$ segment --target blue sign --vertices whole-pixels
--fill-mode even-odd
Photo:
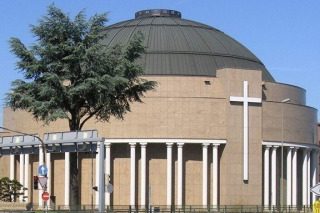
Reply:
[[[46,176],[48,171],[47,167],[44,165],[40,165],[38,168],[38,172],[39,176]]]

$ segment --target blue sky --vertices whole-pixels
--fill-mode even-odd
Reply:
[[[162,8],[182,11],[183,18],[195,20],[212,26],[231,36],[246,46],[260,59],[278,82],[296,85],[307,89],[307,105],[320,109],[320,34],[320,2],[316,0],[301,1],[297,0],[284,0],[280,1],[272,0],[177,0],[69,0],[0,0],[0,105],[4,106],[5,93],[9,90],[11,81],[20,77],[19,71],[15,69],[16,59],[9,49],[8,41],[10,37],[17,37],[27,44],[31,44],[35,41],[30,32],[30,24],[36,24],[40,17],[46,14],[47,6],[53,3],[72,16],[84,8],[88,16],[98,13],[108,12],[109,24],[133,18],[136,11],[146,9]],[[0,117],[0,125],[2,122],[2,111]]]

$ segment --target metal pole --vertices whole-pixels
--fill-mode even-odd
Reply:
[[[31,136],[39,140],[41,144],[41,147],[43,147],[43,153],[44,151],[43,160],[45,166],[46,164],[46,153],[45,144],[43,140],[39,137],[38,136],[26,133],[15,130],[9,129],[10,128],[1,127],[0,125],[0,129],[6,130],[12,132],[20,134],[27,136]]]
[[[15,130],[10,129],[5,127],[1,127],[0,125],[0,129],[6,130],[11,132],[21,134],[25,136],[31,136],[39,140],[41,144],[40,143],[39,150],[43,149],[42,150],[43,154],[43,164],[46,168],[46,149],[44,141],[39,137],[35,135],[30,134]],[[45,212],[47,212],[48,204],[47,206],[47,201],[44,201],[44,208]],[[47,188],[46,184],[43,188],[43,192],[46,192]]]
[[[91,148],[91,208],[92,212],[94,208],[93,207],[93,192],[94,194],[93,189],[93,165],[94,167],[93,162],[93,154],[92,145]]]
[[[283,196],[284,192],[283,187],[283,172],[284,174],[283,169],[284,165],[283,160],[283,154],[284,150],[283,146],[284,138],[284,120],[283,115],[284,117],[283,113],[284,115],[283,108],[283,102],[281,105],[281,114],[282,112],[281,116],[282,120],[281,135],[281,194],[280,192],[281,197],[281,201],[280,206],[284,205],[283,204]]]
[[[284,195],[283,182],[283,169],[284,165],[283,161],[284,145],[284,111],[283,107],[284,103],[287,103],[291,101],[291,99],[290,98],[286,98],[281,101],[281,133],[281,180],[280,195],[281,197],[280,206],[283,205],[284,205],[283,200]]]
[[[103,137],[102,141],[98,142],[100,143],[100,147],[99,166],[99,184],[98,188],[99,192],[99,213],[104,213],[105,211],[105,182],[104,184],[105,178],[105,174],[104,157],[105,153],[104,146],[104,139]]]

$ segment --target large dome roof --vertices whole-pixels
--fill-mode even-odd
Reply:
[[[141,60],[146,75],[173,75],[196,76],[216,76],[216,70],[224,68],[233,68],[259,70],[263,71],[263,80],[268,81],[275,81],[259,59],[245,47],[235,40],[222,32],[210,26],[198,22],[182,19],[180,12],[172,10],[156,9],[158,10],[146,10],[140,11],[135,14],[135,19],[120,22],[107,27],[106,31],[108,35],[105,41],[107,45],[111,46],[118,43],[122,44],[126,44],[133,35],[140,30],[144,35],[144,44],[146,47],[146,51]]]

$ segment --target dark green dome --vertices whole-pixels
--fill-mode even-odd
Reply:
[[[146,75],[173,75],[196,76],[216,76],[216,70],[224,68],[234,68],[256,70],[261,70],[263,73],[263,80],[273,82],[274,80],[261,61],[245,47],[235,40],[222,32],[210,26],[198,22],[182,19],[180,12],[172,10],[159,9],[157,10],[146,10],[140,11],[135,14],[135,19],[125,21],[111,25],[106,30],[108,36],[105,42],[111,46],[118,43],[126,44],[135,32],[141,31],[145,37],[144,44],[147,48],[145,53],[141,60]]]

